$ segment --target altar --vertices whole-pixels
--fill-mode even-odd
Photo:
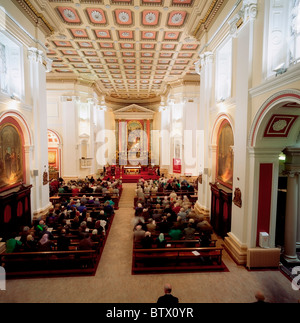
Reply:
[[[158,165],[144,166],[146,165],[129,165],[123,166],[111,165],[113,166],[108,166],[106,171],[105,178],[105,179],[113,177],[113,178],[122,180],[125,183],[137,183],[138,180],[142,178],[145,180],[149,180],[150,179],[155,180],[159,179],[160,175],[160,169]]]
[[[127,175],[136,175],[141,173],[141,166],[124,166],[123,169],[123,173]]]

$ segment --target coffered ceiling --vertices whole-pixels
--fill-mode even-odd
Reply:
[[[30,8],[49,29],[46,45],[48,49],[48,57],[53,60],[53,69],[48,75],[48,80],[65,79],[76,79],[91,82],[100,93],[113,100],[123,100],[140,101],[158,98],[166,92],[170,83],[186,79],[199,81],[199,77],[196,73],[194,64],[199,58],[200,36],[215,17],[224,0],[71,0],[13,0],[19,5],[26,9]]]

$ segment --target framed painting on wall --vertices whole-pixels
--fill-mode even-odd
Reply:
[[[49,165],[54,166],[52,167],[57,167],[57,149],[48,149],[48,161]]]
[[[217,181],[230,188],[232,188],[233,178],[233,164],[234,158],[233,153],[234,139],[233,132],[231,126],[227,120],[224,120],[220,127],[218,136],[217,149]]]
[[[0,128],[0,191],[10,187],[23,182],[23,176],[24,172],[23,167],[23,156],[22,139],[21,135],[19,131],[15,125],[8,123],[4,123]]]

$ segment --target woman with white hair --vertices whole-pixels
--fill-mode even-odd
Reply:
[[[156,242],[157,248],[165,248],[166,244],[166,242],[165,237],[163,233],[160,233],[158,237],[155,242]]]

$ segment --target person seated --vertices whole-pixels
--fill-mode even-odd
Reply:
[[[91,240],[90,235],[88,233],[84,233],[83,236],[83,237],[80,241],[78,245],[78,250],[92,250],[93,248],[93,244]]]
[[[156,221],[160,221],[161,217],[161,215],[157,209],[153,210],[152,218]]]
[[[95,223],[95,229],[93,230],[97,230],[97,235],[102,236],[103,234],[104,229],[103,228],[101,225],[100,219],[99,221],[98,219]]]
[[[43,232],[45,225],[45,224],[44,220],[40,220],[38,224],[35,229],[36,231],[37,236],[39,233]]]
[[[199,233],[206,232],[212,233],[213,229],[209,222],[205,220],[204,221],[204,216],[200,216],[199,219],[199,221],[197,225],[197,229]]]
[[[156,230],[157,225],[156,224],[155,220],[154,220],[151,218],[149,218],[148,221],[147,226],[146,224],[147,230],[148,231],[152,233],[154,233]]]
[[[73,186],[72,189],[72,197],[74,197],[78,196],[78,195],[80,191],[78,187]]]
[[[6,253],[11,253],[20,251],[22,244],[22,242],[18,239],[16,237],[16,233],[12,233],[10,239],[9,238],[6,242]]]
[[[22,243],[23,244],[25,244],[27,240],[27,236],[30,234],[31,234],[30,228],[27,226],[25,226],[20,234],[21,237],[20,240]]]
[[[92,217],[88,216],[86,220],[88,230],[89,229],[94,229],[94,225]]]
[[[80,200],[80,204],[81,202],[84,206],[86,204],[88,200],[87,199],[86,195],[83,195],[81,199]]]
[[[148,208],[144,208],[142,213],[141,216],[145,219],[143,220],[148,221],[149,217],[150,217],[150,213]]]
[[[141,225],[137,225],[134,230],[134,241],[136,248],[138,248],[142,247],[141,243],[143,239],[145,236],[145,231],[143,230]]]
[[[82,221],[80,224],[79,229],[78,227],[79,235],[82,239],[84,237],[87,230],[87,223],[86,221]]]
[[[211,243],[211,235],[209,231],[205,231],[201,232],[199,239],[200,247],[209,247]]]
[[[92,217],[92,219],[97,219],[99,217],[100,213],[101,212],[97,211],[95,207],[93,207],[91,212],[90,213],[90,217]]]
[[[45,233],[42,237],[38,242],[38,250],[39,252],[46,251],[50,251],[54,250],[54,245],[53,241],[49,240],[49,235]]]
[[[80,225],[79,217],[80,216],[76,215],[71,223],[71,228],[75,230],[76,230],[78,229]]]
[[[170,230],[170,222],[169,224],[167,216],[163,216],[161,222],[160,221],[157,225],[158,227],[158,231],[162,233],[168,233]]]
[[[86,204],[81,203],[80,204],[77,208],[77,210],[81,213],[85,210],[87,209],[85,205]]]
[[[111,205],[109,201],[106,201],[104,204],[104,211],[107,217],[111,217],[114,213],[114,210],[113,205]]]
[[[94,192],[98,194],[101,193],[102,193],[102,189],[101,185],[97,185],[97,187],[96,187]]]
[[[90,196],[86,203],[88,204],[86,205],[92,206],[90,205],[94,205],[94,197],[92,196]]]
[[[194,227],[193,229],[193,225],[192,223],[188,223],[187,229],[186,227],[183,231],[183,236],[185,240],[194,240],[195,238],[195,233],[196,231]],[[194,246],[192,245],[189,243],[190,244],[185,244],[185,246],[190,247]]]
[[[180,217],[180,218],[182,222],[186,222],[187,218],[187,213],[186,213],[184,208],[182,208],[181,207],[180,212],[178,212],[177,216]]]
[[[138,203],[137,207],[135,209],[135,216],[141,216],[141,215],[143,211],[143,207],[141,203]]]
[[[94,202],[94,207],[96,208],[100,208],[101,204],[99,200],[99,198],[96,198]]]
[[[169,232],[169,236],[170,236],[172,240],[180,240],[180,239],[182,236],[182,230],[179,229],[179,225],[175,223],[174,225]]]
[[[92,242],[96,242],[100,243],[101,241],[101,234],[99,234],[97,229],[94,229],[92,232],[91,236],[90,237]]]
[[[174,213],[175,211],[176,215],[180,212],[181,208],[181,206],[177,203],[175,203],[172,209]]]
[[[154,243],[154,241],[151,235],[151,232],[147,231],[145,234],[145,236],[142,240],[141,242],[142,248],[147,249],[151,249]]]
[[[169,200],[167,196],[164,196],[164,199],[162,201],[162,205],[164,208],[169,205]]]
[[[66,229],[63,228],[61,231],[59,236],[57,240],[57,251],[68,251],[69,249],[70,243],[70,238],[66,236]]]
[[[38,247],[37,246],[37,242],[31,234],[30,234],[26,236],[26,241],[23,245],[23,248],[24,252],[33,252],[37,251]]]
[[[163,233],[160,233],[156,240],[155,241],[157,248],[165,248],[167,242]]]

